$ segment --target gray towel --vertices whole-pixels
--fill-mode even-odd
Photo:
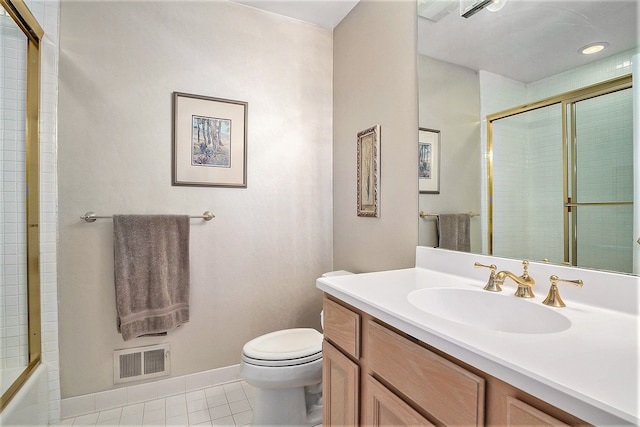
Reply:
[[[470,214],[439,214],[437,222],[439,244],[439,248],[470,252]]]
[[[190,287],[189,252],[189,217],[185,215],[113,215],[116,304],[118,319],[118,329],[125,341],[144,335],[163,333],[189,321],[189,295]]]

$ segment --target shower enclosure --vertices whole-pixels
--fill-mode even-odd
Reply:
[[[489,180],[489,249],[495,255],[533,259],[622,272],[634,272],[633,252],[634,248],[633,230],[634,208],[633,119],[631,75],[609,81],[488,116]]]
[[[40,363],[41,354],[39,242],[39,125],[40,60],[39,45],[43,32],[22,0],[0,0],[0,132],[1,138],[0,161],[1,168],[0,193],[0,411],[4,408]]]

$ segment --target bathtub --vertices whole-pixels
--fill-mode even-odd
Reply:
[[[48,422],[48,383],[47,370],[45,365],[41,363],[5,408],[0,414],[0,426],[7,426],[25,425],[29,426],[46,426]]]

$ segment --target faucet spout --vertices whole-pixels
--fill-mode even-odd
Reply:
[[[524,260],[523,263],[523,274],[519,276],[509,271],[504,270],[497,273],[494,280],[497,285],[502,285],[507,277],[514,281],[517,285],[517,289],[515,293],[515,296],[523,298],[532,298],[535,296],[532,289],[536,281],[528,274],[528,261]]]

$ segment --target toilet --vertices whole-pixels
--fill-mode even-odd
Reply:
[[[253,339],[245,344],[242,351],[240,367],[241,377],[248,383],[256,388],[252,425],[257,426],[281,426],[285,425],[314,426],[322,424],[322,347],[323,335],[314,329],[308,328],[296,328],[271,332]],[[338,271],[323,274],[323,277],[353,274],[345,271]]]

